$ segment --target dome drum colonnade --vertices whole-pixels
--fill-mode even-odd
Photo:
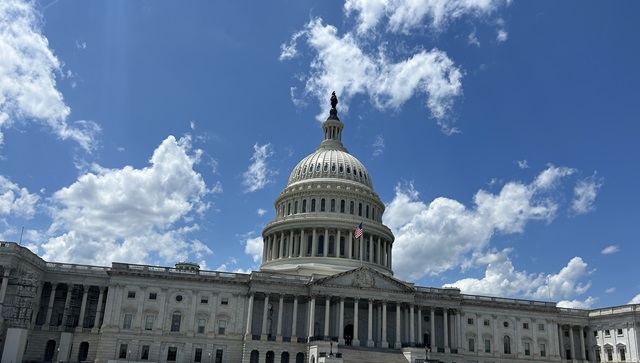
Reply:
[[[387,275],[392,275],[392,246],[394,238],[389,228],[382,224],[382,217],[385,207],[373,189],[373,184],[368,172],[361,162],[348,153],[341,140],[344,125],[337,116],[337,111],[333,102],[330,115],[323,124],[323,141],[315,152],[302,159],[291,173],[286,186],[275,201],[276,218],[263,229],[263,258],[261,270],[306,275],[316,274],[329,275],[346,271],[365,265]],[[363,235],[356,239],[353,232],[361,222],[363,226]]]

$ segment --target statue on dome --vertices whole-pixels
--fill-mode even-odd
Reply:
[[[337,95],[336,97],[335,91],[333,91],[331,97],[331,103],[332,109],[336,109],[338,102]]]

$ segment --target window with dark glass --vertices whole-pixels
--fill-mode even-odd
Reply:
[[[202,348],[196,348],[195,351],[194,358],[194,362],[202,362]]]
[[[134,291],[128,291],[128,293],[127,297],[130,298],[135,298],[136,296],[136,292]]]
[[[300,212],[305,213],[306,213],[306,200],[303,200],[302,203],[302,211]]]
[[[491,351],[491,341],[489,339],[485,339],[484,344],[485,342],[485,353],[490,353]]]
[[[511,354],[510,339],[510,337],[509,336],[505,336],[504,339],[504,354]]]
[[[128,344],[120,344],[119,355],[119,359],[126,359],[127,357]]]
[[[176,361],[177,355],[177,347],[169,347],[167,353],[167,359],[165,360],[173,362]]]
[[[319,237],[318,235],[318,247],[316,252],[318,256],[323,256],[324,252],[324,235],[320,235]]]
[[[205,333],[205,326],[206,320],[204,319],[198,319],[198,326],[197,330],[199,334],[201,334]]]
[[[333,236],[329,236],[329,239],[328,254],[331,256],[335,255],[335,237]]]
[[[201,296],[201,300],[200,303],[203,304],[208,304],[208,297],[206,296],[202,297]]]
[[[354,203],[352,200],[350,203],[350,214],[354,214]]]
[[[149,300],[156,300],[157,298],[157,293],[153,292],[154,293],[149,293]]]
[[[150,349],[149,345],[143,345],[141,349],[141,354],[140,359],[143,360],[148,360],[149,356],[149,349]]]
[[[227,321],[225,320],[219,320],[218,325],[218,334],[220,335],[224,335],[226,330],[226,325]]]
[[[474,338],[469,338],[468,345],[468,349],[470,352],[474,352],[475,350],[475,342]]]
[[[331,212],[335,212],[335,199],[331,199],[330,210]]]
[[[340,213],[345,213],[345,200],[341,200],[340,205]]]
[[[359,203],[358,212],[358,216],[362,216],[362,203]]]
[[[545,357],[546,355],[546,345],[542,343],[539,345],[540,355],[541,357]]]
[[[316,206],[316,201],[317,200],[313,199],[311,201],[311,207],[310,212],[315,212]]]
[[[323,198],[322,197],[321,202],[320,211],[323,212],[325,211],[325,199]]]
[[[124,313],[123,329],[131,329],[132,315],[131,313],[126,313],[125,315]]]
[[[217,349],[216,352],[215,359],[215,363],[222,363],[223,355],[223,350],[221,349]]]
[[[297,214],[298,212],[298,201],[295,201],[294,204],[294,214]]]
[[[173,313],[172,317],[171,330],[172,332],[176,332],[180,331],[181,319],[181,313],[176,311],[176,312]]]
[[[151,330],[153,329],[154,317],[153,315],[146,315],[145,318],[145,330]]]

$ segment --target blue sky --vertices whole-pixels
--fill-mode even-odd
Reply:
[[[457,286],[467,293],[559,301],[561,306],[594,307],[640,303],[640,280],[635,269],[639,249],[636,229],[640,214],[639,168],[640,92],[639,2],[520,1],[431,1],[379,0],[247,2],[85,1],[6,1],[0,3],[0,239],[20,242],[48,261],[109,265],[112,261],[166,265],[182,260],[196,261],[207,269],[247,272],[259,269],[262,227],[274,218],[273,201],[285,185],[290,170],[321,142],[320,121],[328,116],[330,91],[337,92],[346,148],[369,168],[376,192],[387,206],[384,221],[395,233],[394,262],[396,276],[424,286]]]

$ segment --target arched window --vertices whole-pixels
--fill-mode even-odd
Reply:
[[[366,218],[369,218],[369,206],[367,205],[365,209],[366,213],[365,211],[366,214],[365,215]]]
[[[81,343],[80,343],[78,355],[78,360],[79,362],[86,361],[88,356],[89,344],[88,342],[83,342]]]
[[[374,207],[372,207],[372,218],[370,219],[375,220],[376,220],[375,214],[376,208]]]
[[[281,363],[289,363],[289,360],[290,356],[288,352],[283,352],[281,355]]]
[[[333,212],[335,212],[335,199],[331,199],[330,211]]]
[[[251,353],[250,358],[250,363],[259,363],[259,352],[257,350],[253,350]]]
[[[345,253],[345,240],[344,236],[341,236],[340,239],[340,247],[339,245],[340,251],[340,256],[343,257],[344,257]]]
[[[316,201],[317,200],[313,199],[311,201],[311,207],[310,212],[315,212],[316,206]]]
[[[350,214],[354,214],[354,203],[352,200],[350,203]]]
[[[291,213],[291,203],[289,202],[287,206],[287,215],[290,215]]]
[[[320,235],[319,237],[318,235],[318,242],[317,255],[322,256],[323,256],[324,252],[324,235]]]
[[[304,353],[300,352],[298,354],[297,352],[296,359],[296,363],[304,363]]]
[[[358,216],[362,216],[362,203],[359,203],[358,214]]]
[[[306,251],[307,256],[311,256],[312,252],[312,242],[313,240],[312,235],[308,235],[307,242],[307,253]]]
[[[340,205],[340,213],[345,213],[345,200],[341,200]]]
[[[504,354],[511,354],[510,339],[510,337],[509,336],[505,336],[504,339]]]
[[[273,351],[268,351],[266,354],[266,356],[265,363],[274,363],[275,355]]]
[[[323,198],[322,197],[321,202],[320,211],[323,212],[325,211],[325,199]]]
[[[302,201],[302,213],[306,213],[307,203],[306,199]]]
[[[298,201],[295,201],[294,204],[294,214],[297,214],[298,212]]]
[[[54,356],[56,349],[56,341],[54,340],[48,340],[45,347],[45,351],[44,355],[45,361],[51,361],[54,357]]]
[[[171,331],[174,332],[178,332],[180,331],[181,319],[181,315],[180,311],[174,311],[172,315],[171,327]]]

